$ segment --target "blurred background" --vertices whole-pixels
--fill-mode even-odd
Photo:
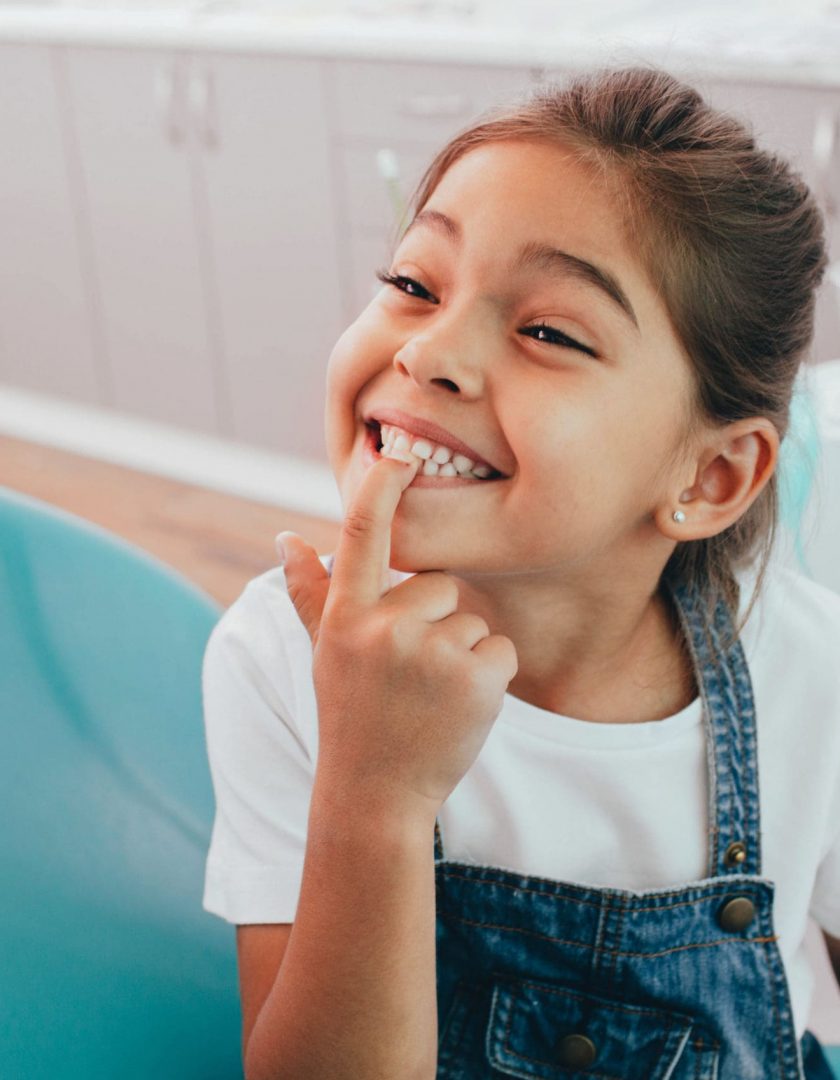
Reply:
[[[4,2],[0,12],[0,484],[44,499],[116,532],[173,566],[226,607],[249,579],[274,565],[273,536],[293,528],[324,553],[334,547],[341,507],[324,453],[323,388],[326,363],[335,341],[369,301],[415,183],[440,144],[494,103],[600,64],[656,63],[691,82],[711,101],[749,121],[760,141],[796,161],[827,213],[833,264],[819,298],[813,355],[803,378],[785,464],[787,558],[833,589],[840,584],[840,224],[840,2],[793,0],[689,3],[676,0],[594,0],[588,4],[518,0],[206,0],[202,3],[120,0]],[[826,1041],[840,1044],[840,999],[818,942],[814,947],[821,980],[811,1027]]]
[[[272,537],[283,527],[305,532],[320,551],[331,547],[341,507],[324,451],[323,387],[326,362],[336,340],[380,287],[373,274],[385,260],[415,183],[440,144],[490,106],[597,64],[658,63],[695,84],[709,99],[750,122],[760,140],[792,158],[811,183],[829,217],[833,258],[840,259],[840,0],[746,0],[744,4],[609,0],[571,5],[528,0],[512,5],[495,0],[124,0],[0,2],[0,412],[0,482],[59,503],[137,540],[228,605],[248,578],[274,564]],[[832,483],[797,484],[796,506],[818,577],[840,589],[840,573],[829,549],[840,528],[840,509],[825,487],[840,495],[837,431],[840,421],[840,377],[829,362],[840,358],[840,275],[835,266],[820,296],[812,361],[822,378],[804,421],[821,425],[834,457]],[[805,510],[821,496],[823,506],[812,521]],[[814,465],[813,446],[803,444],[806,460]]]

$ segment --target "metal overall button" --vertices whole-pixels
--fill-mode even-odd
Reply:
[[[732,868],[740,865],[744,863],[746,859],[746,846],[742,841],[737,841],[730,844],[725,853],[724,858],[724,863],[727,868]]]
[[[594,1043],[584,1035],[575,1033],[564,1037],[559,1043],[557,1049],[557,1059],[559,1064],[567,1068],[586,1069],[594,1062],[597,1052]]]
[[[741,896],[728,899],[720,910],[718,916],[719,925],[725,930],[736,932],[745,930],[754,919],[756,913],[755,904],[747,897]]]

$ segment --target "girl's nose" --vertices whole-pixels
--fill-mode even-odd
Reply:
[[[486,359],[481,358],[478,337],[466,343],[462,334],[449,336],[434,330],[427,330],[410,338],[394,355],[393,363],[400,373],[409,376],[419,385],[433,384],[442,386],[466,398],[477,398],[483,393],[486,371]]]

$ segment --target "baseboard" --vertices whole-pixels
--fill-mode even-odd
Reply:
[[[329,520],[341,521],[342,513],[340,499],[333,475],[326,465],[266,451],[241,443],[198,433],[111,410],[36,393],[0,383],[0,434],[62,449],[88,457],[193,484]]]

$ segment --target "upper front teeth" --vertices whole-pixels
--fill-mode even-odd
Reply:
[[[438,475],[443,476],[470,475],[483,479],[490,475],[492,470],[486,466],[475,464],[471,459],[440,444],[434,444],[422,438],[415,438],[409,433],[395,426],[382,424],[381,428],[382,450],[379,452],[387,456],[393,451],[410,454],[425,461],[421,470],[424,475]]]

